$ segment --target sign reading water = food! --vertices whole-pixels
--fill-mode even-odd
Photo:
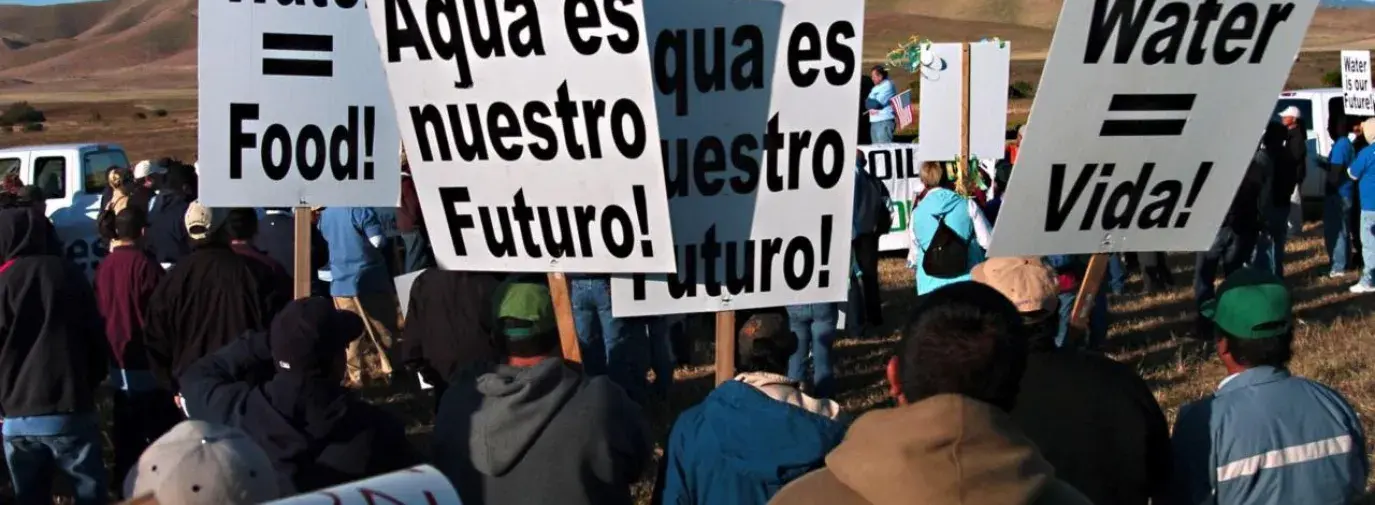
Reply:
[[[290,206],[305,205],[394,206],[399,192],[399,140],[386,82],[363,0],[200,0],[199,7],[199,118],[200,199],[210,206]]]
[[[1319,0],[1065,0],[990,249],[993,256],[1095,253],[1123,251],[1193,251],[1209,249],[1270,117],[1274,97],[1280,93]]]

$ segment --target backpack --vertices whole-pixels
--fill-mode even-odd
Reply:
[[[948,213],[937,216],[937,227],[928,247],[923,252],[922,269],[927,275],[938,278],[953,278],[963,275],[968,272],[969,252],[969,239],[963,238],[946,224],[944,220]]]

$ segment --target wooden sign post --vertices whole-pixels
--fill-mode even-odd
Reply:
[[[716,343],[715,354],[715,384],[719,385],[735,377],[735,361],[736,351],[735,328],[735,311],[721,311],[716,313],[715,322],[715,339]]]
[[[313,212],[309,206],[299,206],[294,209],[294,239],[295,243],[293,263],[293,294],[296,299],[306,298],[311,295],[311,284],[316,275],[312,268],[311,233],[313,222]]]
[[[962,74],[960,115],[961,119],[960,134],[960,156],[957,162],[956,190],[960,194],[967,197],[974,195],[969,186],[970,129],[970,103],[971,97],[970,44],[966,42],[961,42],[961,70]]]
[[[556,317],[564,360],[573,363],[582,363],[581,353],[571,306],[569,282],[565,274],[561,273],[548,273],[547,277]]]
[[[1091,311],[1108,264],[1109,254],[1100,253],[1092,255],[1088,264],[1073,306],[1063,347],[1072,347],[1079,338],[1083,338],[1087,332]]]

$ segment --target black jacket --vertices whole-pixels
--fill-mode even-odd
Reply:
[[[265,329],[275,315],[288,301],[280,294],[279,284],[268,267],[236,253],[226,245],[209,245],[198,249],[186,257],[166,274],[148,302],[145,332],[151,370],[162,385],[172,391],[177,391],[177,378],[191,363],[211,353],[249,331]]]
[[[185,224],[185,215],[192,200],[189,196],[179,192],[165,190],[153,197],[152,206],[148,213],[148,225],[145,237],[145,243],[148,250],[159,263],[175,264],[193,251]],[[131,199],[130,205],[136,205],[135,201]]]
[[[289,277],[294,276],[294,216],[289,213],[274,213],[266,214],[260,221],[258,233],[254,240],[255,246],[285,268]],[[328,296],[328,283],[319,280],[314,273],[327,265],[329,257],[328,245],[319,231],[318,227],[311,226],[311,274],[312,295]]]
[[[421,463],[420,459],[406,439],[403,425],[379,409],[356,398],[336,381],[317,374],[280,371],[266,380],[260,380],[273,369],[268,332],[253,332],[193,364],[182,376],[182,393],[191,418],[240,428],[251,436],[270,456],[283,484],[302,493],[406,468]]]
[[[471,363],[492,358],[495,354],[492,342],[492,295],[502,279],[499,274],[480,272],[450,271],[432,268],[420,274],[411,287],[410,302],[405,319],[406,323],[401,348],[403,362],[410,371],[421,373],[429,383],[442,389],[457,371]]]
[[[1294,191],[1302,182],[1306,174],[1307,164],[1307,133],[1303,127],[1288,128],[1285,134],[1285,140],[1283,154],[1275,157],[1274,164],[1275,169],[1272,188],[1271,201],[1272,205],[1279,206],[1289,205],[1291,196]]]
[[[5,262],[0,273],[0,371],[0,415],[8,417],[94,412],[94,390],[105,378],[109,353],[94,292],[82,271],[68,261],[53,253],[52,246],[55,242],[50,226],[36,218],[26,209],[11,209],[0,212],[0,254]]]

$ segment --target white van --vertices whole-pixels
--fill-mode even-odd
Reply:
[[[1300,121],[1307,132],[1309,157],[1307,174],[1300,191],[1304,203],[1310,206],[1317,204],[1319,209],[1324,196],[1324,178],[1321,171],[1325,166],[1334,141],[1328,131],[1328,125],[1331,118],[1336,117],[1343,120],[1345,115],[1341,88],[1313,89],[1286,91],[1281,93],[1270,120],[1279,121],[1277,115],[1284,109],[1291,106],[1297,107],[1301,115]]]
[[[66,257],[85,270],[88,276],[93,276],[98,262],[108,253],[107,246],[99,237],[95,224],[98,215],[101,196],[107,185],[106,170],[112,167],[130,167],[125,151],[117,144],[78,144],[35,146],[0,149],[0,179],[11,173],[17,173],[25,184],[34,184],[43,189],[47,197],[47,215],[54,223],[64,247]]]

